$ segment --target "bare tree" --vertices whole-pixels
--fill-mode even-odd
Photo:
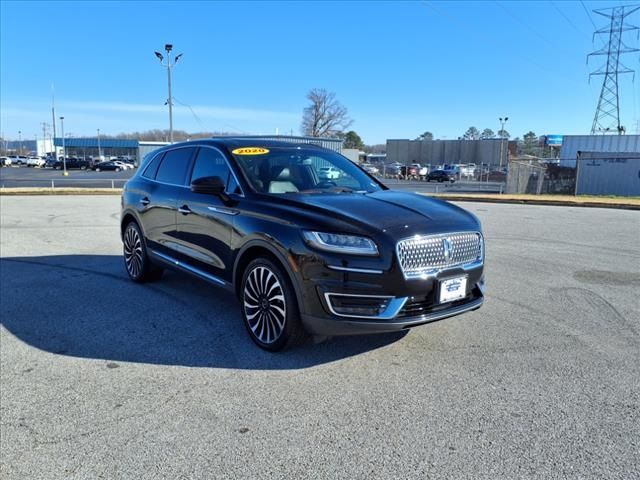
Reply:
[[[353,122],[348,116],[346,107],[336,100],[335,93],[326,91],[325,89],[313,89],[306,95],[311,104],[304,108],[301,130],[304,135],[316,137],[326,137],[333,136],[342,132],[350,126]]]

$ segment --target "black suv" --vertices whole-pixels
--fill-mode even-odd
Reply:
[[[441,183],[447,181],[451,182],[451,183],[455,182],[456,178],[455,173],[443,170],[436,170],[429,173],[426,177],[427,182],[433,181],[437,181]]]
[[[483,302],[484,242],[479,221],[473,214],[446,202],[416,194],[390,190],[340,154],[314,145],[268,141],[258,137],[198,140],[169,146],[157,151],[126,184],[123,191],[121,226],[126,270],[134,282],[157,280],[165,267],[181,270],[226,288],[238,296],[245,325],[254,343],[272,352],[302,341],[308,335],[334,335],[397,331],[479,308]],[[339,172],[334,178],[324,178],[318,172],[330,166]]]
[[[56,170],[61,170],[65,168],[65,165],[67,170],[72,169],[76,169],[85,170],[91,167],[89,161],[72,157],[66,158],[66,166],[63,159],[59,159],[53,163],[53,168]]]

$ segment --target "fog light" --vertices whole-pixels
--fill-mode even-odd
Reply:
[[[331,312],[338,315],[353,316],[375,317],[384,313],[387,309],[393,297],[366,296],[331,294],[327,294],[327,298]]]

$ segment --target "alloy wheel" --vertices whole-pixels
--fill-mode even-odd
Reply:
[[[132,278],[137,278],[141,275],[143,268],[143,252],[141,239],[137,229],[131,225],[126,229],[123,240],[125,265],[129,274]]]
[[[272,344],[280,338],[285,327],[286,317],[286,306],[283,288],[276,274],[264,266],[256,266],[249,274],[245,282],[243,298],[244,304],[244,311],[248,325],[252,332],[259,341],[265,344]]]

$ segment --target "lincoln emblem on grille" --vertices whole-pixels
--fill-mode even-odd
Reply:
[[[444,238],[442,242],[444,254],[444,259],[447,263],[451,258],[452,251],[452,247],[451,240],[448,238]]]

